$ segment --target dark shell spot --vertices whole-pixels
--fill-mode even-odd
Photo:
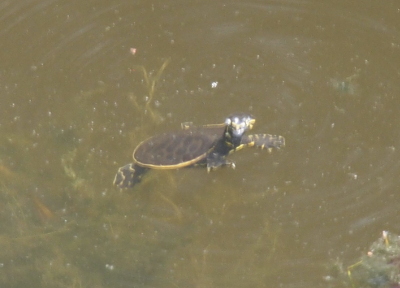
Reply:
[[[188,142],[187,147],[188,151],[194,152],[195,151],[203,150],[207,151],[208,150],[211,143],[210,142],[208,146],[203,140],[203,139],[199,137],[195,137],[195,139],[189,143]]]
[[[180,147],[176,149],[173,154],[175,160],[179,161],[185,157],[186,149],[184,147]]]

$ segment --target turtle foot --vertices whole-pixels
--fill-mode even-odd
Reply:
[[[140,182],[143,175],[148,169],[145,168],[134,164],[135,163],[131,163],[119,168],[117,173],[115,176],[113,184],[122,189],[125,188],[130,188],[134,187],[134,185]]]

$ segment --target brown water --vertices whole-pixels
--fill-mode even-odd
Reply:
[[[399,141],[400,105],[400,5],[399,1],[205,1],[23,1],[0,2],[0,103],[2,108],[0,118],[0,207],[0,287],[343,287],[330,277],[327,267],[338,260],[351,265],[385,229],[399,233],[400,169]],[[130,162],[134,146],[150,135],[179,128],[181,122],[190,121],[200,124],[219,123],[228,115],[238,111],[250,112],[257,120],[254,132],[284,135],[288,146],[271,154],[264,151],[247,149],[229,157],[236,163],[236,169],[220,169],[209,174],[203,169],[155,171],[133,190],[121,191],[111,185],[117,168]]]

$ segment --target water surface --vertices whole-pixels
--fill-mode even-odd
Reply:
[[[386,229],[398,233],[399,173],[399,122],[400,4],[396,1],[352,1],[163,1],[27,1],[2,1],[0,27],[0,87],[2,112],[0,118],[1,237],[0,282],[5,287],[167,287],[312,287],[341,286],[330,278],[326,267],[338,260],[350,266]],[[236,163],[236,169],[221,169],[208,174],[204,169],[154,171],[132,190],[122,191],[111,185],[117,168],[130,162],[133,148],[146,137],[179,128],[182,122],[190,121],[197,124],[221,123],[226,116],[239,111],[251,113],[257,120],[253,133],[279,134],[286,138],[286,148],[272,153],[253,149],[243,150],[229,157]]]

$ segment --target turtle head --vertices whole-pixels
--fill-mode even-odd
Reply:
[[[240,114],[234,114],[226,118],[225,122],[226,126],[225,136],[227,141],[230,142],[236,147],[240,145],[240,142],[243,135],[246,131],[252,129],[253,126],[255,122],[255,120],[251,115],[243,113],[238,113]]]

